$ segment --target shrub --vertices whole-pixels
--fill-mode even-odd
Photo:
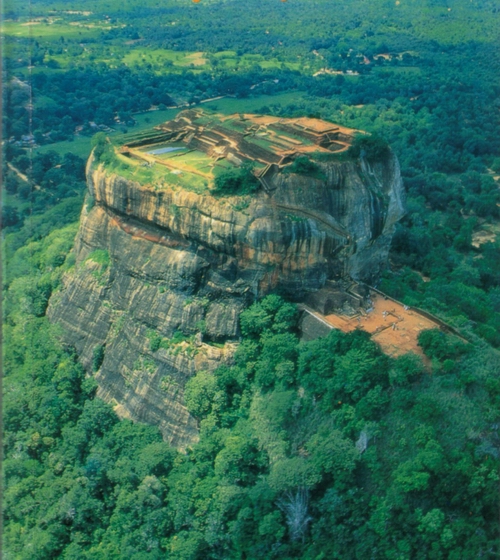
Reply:
[[[324,180],[326,178],[323,172],[319,166],[314,162],[310,160],[307,156],[300,156],[295,159],[293,163],[284,169],[283,173],[292,173],[297,174],[304,175]]]
[[[455,359],[469,350],[466,345],[455,337],[447,335],[438,329],[429,329],[421,332],[418,336],[418,343],[428,357],[439,359],[441,361],[449,359]]]
[[[94,155],[97,161],[105,164],[106,165],[110,165],[117,161],[115,155],[113,147],[104,132],[99,132],[92,137],[91,142],[91,147],[92,145]]]
[[[389,154],[389,146],[386,140],[376,135],[365,136],[363,135],[357,135],[354,140],[348,151],[349,156],[357,158],[360,157],[365,157],[368,159],[377,160],[382,159]]]
[[[496,157],[491,165],[491,169],[496,173],[500,173],[500,157]]]
[[[110,256],[108,250],[97,249],[89,254],[86,260],[90,260],[98,264],[105,269],[109,266],[110,262]]]
[[[256,191],[259,186],[259,182],[253,173],[253,165],[249,164],[245,164],[238,168],[233,168],[222,171],[215,177],[214,184],[213,194],[220,196],[227,196],[236,195],[241,196],[250,194]]]
[[[105,353],[104,345],[100,345],[95,347],[93,351],[92,368],[94,372],[97,372],[100,368],[103,362]]]
[[[159,334],[154,331],[152,331],[146,335],[149,340],[150,351],[154,352],[158,351],[161,346],[162,338]]]

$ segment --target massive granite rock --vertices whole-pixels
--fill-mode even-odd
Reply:
[[[184,406],[183,393],[186,380],[198,370],[211,370],[230,360],[238,337],[238,314],[255,299],[273,291],[297,301],[325,285],[326,280],[348,278],[373,284],[386,265],[395,224],[404,213],[403,192],[397,158],[390,152],[380,161],[346,159],[319,164],[321,178],[269,170],[264,187],[251,196],[218,198],[165,184],[161,187],[141,184],[112,173],[91,157],[87,169],[89,199],[82,212],[80,229],[75,244],[76,266],[64,277],[62,289],[50,299],[49,318],[63,326],[64,340],[75,347],[85,368],[95,376],[99,385],[98,396],[114,404],[118,415],[158,425],[167,441],[182,449],[196,441],[197,425]]]

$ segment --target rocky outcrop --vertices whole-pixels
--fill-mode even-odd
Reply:
[[[110,172],[90,159],[87,172],[90,197],[95,205],[83,209],[80,229],[75,243],[76,265],[64,278],[62,289],[50,299],[49,318],[62,325],[64,339],[76,349],[85,367],[96,376],[99,387],[98,395],[114,404],[119,415],[158,425],[169,442],[183,449],[197,438],[196,422],[185,409],[183,393],[186,380],[198,370],[211,370],[230,360],[238,335],[238,315],[248,304],[272,290],[297,300],[323,287],[328,279],[350,278],[372,284],[385,266],[394,227],[404,211],[402,186],[397,159],[391,154],[378,163],[348,160],[321,164],[322,179],[281,172],[265,177],[269,189],[250,196],[217,198],[178,187],[143,185]]]

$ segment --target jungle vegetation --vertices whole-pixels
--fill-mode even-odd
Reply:
[[[355,0],[333,4],[324,0],[248,0],[244,12],[240,2],[128,1],[89,0],[81,13],[69,13],[65,2],[34,0],[30,3],[5,2],[3,199],[4,387],[4,555],[17,559],[204,559],[251,558],[466,559],[498,556],[500,382],[499,377],[500,317],[499,65],[498,38],[500,12],[495,1],[433,0],[417,3]],[[260,112],[286,116],[316,116],[370,132],[397,154],[408,196],[408,212],[397,229],[381,289],[405,303],[427,309],[453,325],[469,343],[432,331],[420,336],[427,362],[411,354],[392,360],[362,333],[338,334],[308,343],[299,342],[296,308],[274,295],[256,303],[241,315],[242,340],[233,365],[210,374],[200,372],[187,384],[187,405],[200,424],[200,442],[185,454],[168,447],[155,428],[119,420],[110,407],[95,397],[95,382],[83,372],[72,350],[61,346],[57,330],[45,317],[49,298],[74,260],[71,249],[83,201],[85,160],[75,147],[99,131],[118,135],[171,106],[224,96],[205,105],[217,111],[231,111],[235,99],[256,103],[264,95]],[[222,182],[233,188],[239,178]]]

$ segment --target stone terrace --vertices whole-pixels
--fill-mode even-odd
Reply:
[[[315,153],[334,154],[346,151],[351,144],[355,134],[360,131],[347,128],[315,118],[302,118],[292,119],[250,114],[238,114],[227,116],[212,114],[193,109],[180,112],[175,119],[161,124],[147,133],[129,137],[120,149],[121,154],[151,163],[156,161],[165,165],[165,156],[159,157],[150,151],[176,146],[177,151],[182,147],[182,152],[177,152],[174,157],[168,159],[168,167],[175,167],[176,163],[182,164],[183,155],[192,151],[203,152],[211,162],[225,160],[234,166],[249,161],[257,163],[262,170],[273,164],[281,167],[292,162],[297,155]]]

